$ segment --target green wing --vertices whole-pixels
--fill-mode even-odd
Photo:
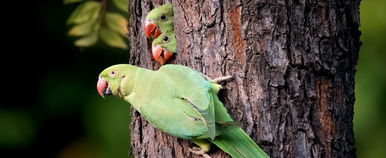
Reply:
[[[205,125],[208,129],[208,135],[212,140],[215,138],[216,134],[215,121],[215,117],[214,104],[212,99],[213,98],[209,96],[209,98],[201,98],[201,100],[197,100],[199,96],[200,95],[183,95],[180,97],[183,97],[185,101],[189,103],[193,108],[195,110],[200,114],[201,119],[204,123]],[[205,105],[206,104],[201,104],[203,99],[209,99],[209,102]],[[209,95],[207,92],[205,95]],[[196,92],[191,92],[194,93]]]
[[[208,134],[210,138],[210,141],[229,154],[233,157],[238,158],[265,158],[270,157],[241,129],[239,124],[234,122],[217,96],[218,88],[214,83],[209,82],[202,77],[201,74],[189,68],[182,66],[169,64],[160,68],[159,71],[166,73],[171,76],[178,78],[177,83],[183,86],[177,89],[190,89],[186,96],[192,99],[188,101],[192,106],[199,106],[195,109],[206,119],[213,121],[210,127],[208,125]],[[200,108],[206,108],[204,112]],[[209,130],[213,130],[211,134]],[[196,137],[199,138],[206,138],[205,137]],[[216,136],[214,140],[214,136]]]
[[[183,66],[170,64],[161,67],[158,71],[159,72],[166,74],[172,78],[177,89],[175,90],[177,91],[176,95],[184,100],[193,107],[191,108],[195,110],[201,115],[194,117],[199,117],[205,124],[208,129],[208,136],[212,139],[214,139],[216,134],[215,111],[214,102],[211,92],[211,83],[204,79],[201,74],[189,68]]]

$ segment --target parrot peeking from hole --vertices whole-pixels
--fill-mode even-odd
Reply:
[[[168,32],[162,34],[152,41],[152,55],[154,60],[160,64],[163,65],[172,57],[173,53],[175,53],[177,52],[176,41],[176,37],[174,32]]]
[[[195,154],[201,155],[207,158],[211,156],[205,153],[210,150],[210,143],[214,144],[234,158],[265,158],[269,156],[260,148],[256,144],[241,128],[230,116],[217,95],[222,86],[217,83],[231,77],[225,77],[213,80],[192,69],[184,66],[168,64],[163,66],[158,70],[154,71],[126,64],[121,64],[109,67],[101,72],[97,84],[98,93],[103,97],[106,95],[114,95],[123,99],[133,106],[141,115],[155,127],[166,133],[179,138],[188,139],[200,147],[200,148],[195,147],[189,150]]]
[[[145,34],[148,38],[152,40],[158,37],[160,34],[168,32],[174,32],[173,17],[174,19],[173,8],[173,7],[171,3],[167,3],[165,4],[157,7],[150,11],[146,17],[145,25],[144,30]]]

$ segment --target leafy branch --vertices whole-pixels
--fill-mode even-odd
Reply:
[[[79,47],[89,47],[95,45],[99,39],[109,46],[118,48],[127,49],[128,47],[127,43],[125,39],[125,34],[127,34],[127,29],[126,27],[128,22],[125,16],[129,15],[127,12],[128,0],[103,0],[99,1],[93,0],[64,0],[64,4],[80,3],[70,16],[66,23],[71,26],[67,35],[77,37],[79,38],[73,43]],[[109,10],[108,6],[112,3],[115,8]],[[114,9],[118,11],[113,12]]]

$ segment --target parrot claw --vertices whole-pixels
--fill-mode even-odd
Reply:
[[[211,158],[207,153],[206,155],[206,151],[204,149],[197,147],[192,147],[194,148],[189,148],[189,151],[196,155],[199,155],[204,157],[205,158]]]
[[[213,79],[206,75],[201,73],[202,76],[207,80],[214,83],[217,83],[229,80],[233,78],[233,74],[232,76],[224,76]]]
[[[212,78],[212,82],[218,83],[221,82],[229,80],[233,78],[233,74],[232,76],[224,76],[213,79]]]

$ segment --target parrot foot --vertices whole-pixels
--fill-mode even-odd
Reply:
[[[191,148],[193,149],[189,148],[189,151],[196,155],[199,155],[204,157],[205,158],[211,158],[207,153],[206,155],[206,151],[204,149],[197,147],[195,147]]]
[[[233,76],[223,76],[221,77],[217,77],[219,78],[212,79],[212,82],[217,83],[229,80],[233,78]]]
[[[224,76],[213,79],[206,75],[201,73],[202,76],[207,80],[214,83],[217,83],[229,80],[233,78],[233,76]]]

